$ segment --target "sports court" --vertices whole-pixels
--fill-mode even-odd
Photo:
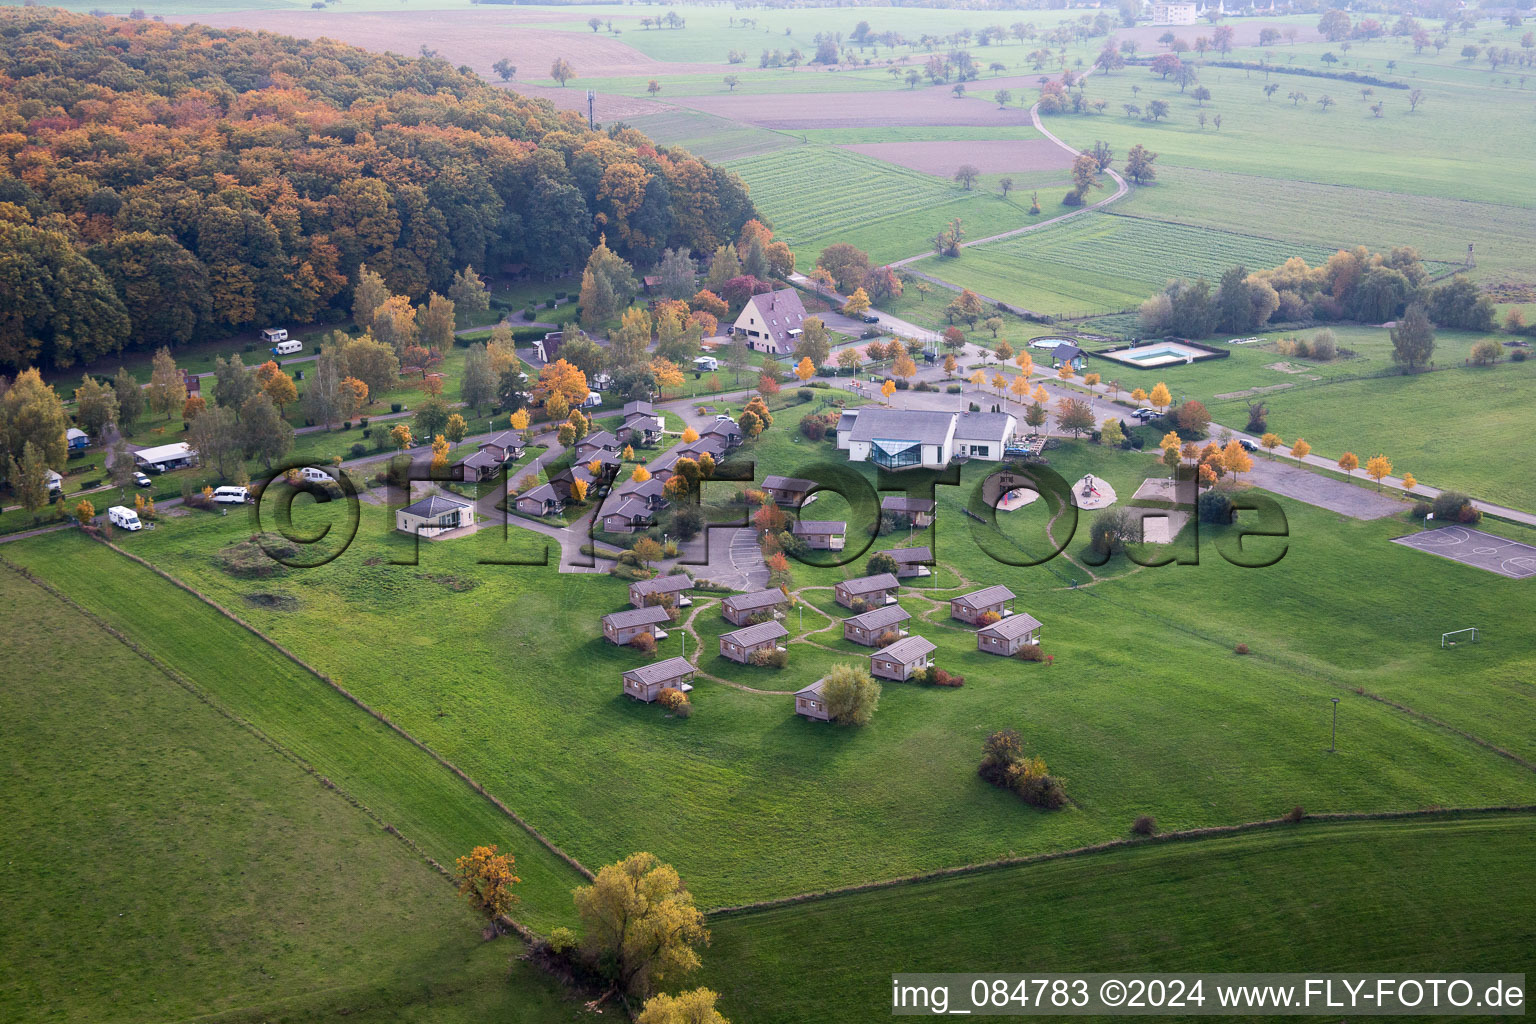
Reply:
[[[1508,577],[1518,579],[1536,576],[1536,547],[1469,528],[1456,526],[1434,529],[1394,539],[1394,542]]]

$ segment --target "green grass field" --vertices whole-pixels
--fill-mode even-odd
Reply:
[[[890,975],[896,972],[1247,971],[1530,971],[1534,870],[1520,850],[1536,836],[1536,822],[1529,814],[1466,819],[1311,823],[1220,838],[1123,850],[886,889],[714,919],[704,980],[722,992],[722,1007],[753,1007],[753,1022],[878,1021],[890,1016]]]
[[[1226,233],[1100,212],[1087,212],[1055,225],[982,246],[965,249],[957,259],[931,257],[916,264],[914,268],[970,288],[989,297],[1053,315],[1080,315],[1134,307],[1173,277],[1205,277],[1213,282],[1229,266],[1240,262],[1252,268],[1277,266],[1294,254],[1314,262],[1324,258],[1333,250],[1317,246],[1301,246],[1249,233]],[[1056,212],[1060,196],[1042,196],[1042,207]]]
[[[1358,523],[1286,502],[1294,541],[1281,563],[1263,571],[1232,568],[1206,547],[1200,568],[1139,569],[1123,559],[1097,572],[1103,581],[1073,591],[1065,578],[1091,579],[1079,566],[1005,568],[984,554],[1013,542],[977,535],[959,513],[969,489],[942,488],[938,559],[968,583],[1008,582],[1046,627],[1052,668],[986,657],[920,593],[909,598],[946,667],[969,678],[960,691],[889,685],[874,726],[854,733],[794,719],[789,699],[700,682],[692,721],[670,721],[619,696],[618,673],[638,658],[599,639],[598,616],[625,606],[621,585],[603,578],[476,564],[498,553],[495,539],[424,545],[417,568],[386,564],[407,553],[408,540],[381,534],[383,511],[366,505],[358,543],[330,565],[249,582],[226,575],[212,556],[250,527],[197,513],[123,542],[247,617],[450,759],[590,867],[645,848],[676,864],[704,904],[714,906],[1022,853],[1066,848],[1118,836],[1137,813],[1153,813],[1174,828],[1267,817],[1296,803],[1320,810],[1372,810],[1526,802],[1536,790],[1531,772],[1447,731],[1351,693],[1350,685],[1380,691],[1530,757],[1528,687],[1516,682],[1534,647],[1503,611],[1516,585],[1385,543],[1397,523]],[[428,765],[378,764],[360,743],[399,747],[387,734],[333,749],[322,740],[358,715],[217,620],[196,633],[165,624],[209,617],[195,602],[68,533],[6,549],[185,666],[228,657],[229,668],[200,670],[210,687],[286,736],[324,771],[386,807],[404,830],[442,857],[490,832],[512,844],[518,833]],[[1052,817],[1029,812],[973,776],[982,735],[1015,725],[1069,782],[1080,808]],[[1070,480],[1091,470],[1127,493],[1151,468],[1150,458],[1074,445],[1053,453],[1052,464]],[[728,674],[761,690],[794,690],[854,650],[835,642],[792,644],[791,668]],[[566,912],[567,874],[523,840],[529,921],[546,923]],[[1472,618],[1500,637],[1434,674],[1413,672],[1447,621]],[[792,473],[831,448],[791,444],[777,428],[749,454],[774,471]],[[1342,696],[1347,714],[1347,754],[1321,760],[1328,696]],[[718,675],[727,673],[708,646],[722,628],[715,612],[703,610],[689,643]],[[797,567],[797,584],[819,588],[863,569]],[[290,681],[256,708],[251,677],[282,669]],[[1386,597],[1372,606],[1357,601],[1363,578]],[[1375,649],[1385,635],[1401,653],[1384,663]],[[594,777],[589,753],[597,749],[609,767]],[[1252,645],[1256,658],[1231,654],[1238,641]],[[1426,573],[1451,582],[1423,592]],[[679,653],[676,631],[661,653]],[[1081,560],[1084,533],[1068,549]],[[825,608],[828,590],[806,595]]]
[[[484,945],[475,919],[459,904],[451,886],[399,840],[250,731],[203,703],[89,619],[9,568],[0,566],[0,593],[8,607],[29,609],[8,626],[6,657],[29,668],[0,691],[0,717],[7,725],[7,783],[0,804],[8,824],[0,849],[7,867],[0,891],[10,911],[0,951],[9,968],[0,984],[0,1015],[13,1022],[178,1020],[218,1012],[223,1020],[322,1019],[340,1012],[366,1020],[469,1020],[454,1004],[495,1006],[498,1019],[539,1022],[569,1019],[573,1008],[554,984],[516,961],[510,980],[505,967],[516,940]]]
[[[982,237],[1028,224],[1027,197],[1004,200],[996,191],[978,189],[968,193],[957,184],[870,157],[832,147],[799,148],[735,162],[730,166],[748,183],[754,201],[779,238],[788,242],[802,267],[810,267],[823,247],[834,242],[851,242],[869,253],[873,262],[887,262],[931,249],[931,238],[953,218],[960,218],[968,237]],[[808,195],[807,180],[821,183]]]

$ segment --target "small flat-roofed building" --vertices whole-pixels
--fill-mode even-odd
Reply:
[[[1015,613],[977,631],[977,651],[1004,656],[1012,656],[1025,644],[1037,644],[1042,623],[1026,613]]]
[[[626,695],[648,703],[656,700],[663,689],[673,688],[685,693],[692,690],[691,682],[695,671],[695,667],[682,657],[675,657],[625,671],[622,675],[623,691]]]
[[[648,634],[658,641],[666,638],[668,634],[661,626],[671,621],[671,616],[667,609],[660,606],[648,606],[612,613],[602,618],[603,635],[608,641],[621,646],[629,643],[641,634]]]
[[[196,465],[197,461],[197,452],[186,442],[179,442],[139,450],[133,454],[135,462],[140,469],[155,473],[160,473]]]
[[[845,607],[852,607],[855,600],[861,599],[871,604],[881,604],[894,601],[894,592],[900,585],[895,576],[887,572],[838,582],[834,588],[835,601]]]
[[[759,650],[772,649],[779,646],[778,641],[788,635],[786,627],[776,619],[738,629],[721,635],[719,647],[721,657],[744,664],[748,663],[752,655]]]
[[[821,679],[798,691],[794,694],[796,714],[818,721],[831,721],[822,693],[822,689],[825,679]]]
[[[722,614],[726,620],[737,626],[745,626],[750,624],[753,617],[766,614],[773,614],[788,604],[788,598],[780,588],[769,588],[754,592],[729,596],[722,602]]]
[[[994,585],[951,599],[951,617],[972,624],[977,624],[978,620],[989,612],[995,612],[1000,616],[1005,617],[1011,614],[1010,604],[1016,596],[1010,589],[1003,585]]]
[[[685,592],[693,586],[693,579],[685,573],[675,573],[670,575],[631,582],[628,591],[631,604],[637,608],[645,606],[647,597],[653,595],[671,595],[676,598],[677,607],[687,607],[691,602]]]
[[[904,682],[917,670],[927,668],[931,663],[930,655],[937,648],[932,642],[920,636],[910,636],[870,654],[871,672],[874,677]]]
[[[889,605],[844,619],[844,639],[866,646],[875,646],[886,633],[896,632],[899,637],[906,634],[901,625],[911,619],[910,614],[899,605]]]
[[[1004,458],[1007,444],[1013,437],[1017,428],[1017,419],[1010,414],[976,412],[959,415],[954,434],[954,455],[959,458],[999,461]]]
[[[840,550],[844,547],[847,527],[846,521],[798,520],[793,524],[792,533],[804,543],[807,548],[818,550]]]

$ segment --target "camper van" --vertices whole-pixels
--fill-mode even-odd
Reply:
[[[302,467],[299,473],[300,478],[305,481],[315,483],[329,484],[334,482],[334,478],[322,470],[312,466]]]
[[[111,524],[122,529],[133,531],[139,531],[144,527],[135,510],[122,506],[113,506],[108,509],[108,517]]]
[[[288,340],[289,335],[287,329],[265,329],[261,331],[262,342],[268,345],[275,345]]]
[[[303,350],[303,343],[298,340],[287,340],[272,346],[270,350],[272,355],[277,356],[283,356],[295,354]]]
[[[213,499],[218,504],[245,504],[249,499],[249,493],[248,488],[241,486],[222,486],[214,490]]]

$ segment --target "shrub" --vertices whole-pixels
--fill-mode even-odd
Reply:
[[[656,701],[670,712],[678,712],[682,706],[689,704],[688,696],[677,688],[668,687],[661,690]]]
[[[799,431],[810,441],[822,441],[826,435],[826,426],[822,417],[814,414],[808,414],[799,421]]]
[[[359,426],[365,429],[365,436],[367,436],[369,425],[369,418],[365,416],[359,418]]]
[[[1093,550],[1102,555],[1111,555],[1122,549],[1125,543],[1132,535],[1132,527],[1129,516],[1123,509],[1111,508],[1098,513],[1090,527],[1090,544]]]
[[[353,443],[349,449],[349,453],[352,458],[359,458],[365,455],[367,450],[363,444],[359,443]]]
[[[674,716],[685,720],[691,718],[694,708],[691,702],[685,701],[671,712]]]
[[[1480,514],[1471,504],[1470,498],[1465,494],[1454,491],[1443,491],[1432,500],[1431,509],[1436,520],[1467,523],[1479,521]]]
[[[1000,613],[994,610],[989,610],[976,618],[974,621],[977,626],[984,627],[1000,621],[1002,617]]]
[[[563,291],[558,291],[554,293],[554,297],[556,301],[560,301],[567,298],[567,293]]]
[[[545,309],[554,309],[556,305],[556,300],[552,297],[545,300],[544,305]]]
[[[913,670],[908,677],[908,681],[920,685],[930,683],[930,670],[927,668],[918,668]]]
[[[788,658],[787,652],[776,647],[765,647],[754,651],[749,658],[751,664],[758,667],[766,667],[779,669],[786,667]]]
[[[1226,525],[1232,523],[1234,507],[1232,500],[1226,493],[1212,489],[1201,493],[1197,503],[1200,522]]]
[[[651,655],[655,653],[657,645],[655,638],[650,633],[641,633],[635,637],[629,642],[629,646],[642,653],[647,655]]]
[[[983,757],[977,772],[983,779],[994,785],[1004,785],[1008,766],[1022,758],[1022,738],[1016,730],[1006,729],[992,733],[984,742]]]
[[[934,667],[929,674],[930,678],[926,680],[933,685],[954,688],[963,687],[965,679],[962,675],[949,673],[942,668]]]
[[[1433,510],[1433,506],[1428,502],[1420,500],[1415,502],[1410,514],[1413,519],[1422,520]]]
[[[522,312],[522,316],[525,321],[533,321],[536,317],[536,312],[533,306],[527,306]]]
[[[1031,662],[1043,662],[1045,658],[1044,652],[1039,644],[1023,644],[1016,653],[1015,657],[1022,661]]]
[[[960,394],[962,390],[962,386],[958,384],[953,384],[946,386],[945,391],[950,394]]]
[[[1510,357],[1511,361],[1516,363],[1523,362],[1527,359],[1527,352],[1523,349],[1516,349],[1511,352]]]
[[[396,413],[397,414],[402,411],[402,404],[398,402],[392,402],[390,408],[392,413]]]
[[[979,404],[972,402],[969,405],[969,412],[977,413],[981,411]]]
[[[345,420],[342,424],[342,431],[350,430],[352,426],[351,420]]]
[[[812,401],[814,398],[814,393],[812,389],[808,387],[798,388],[796,394],[799,401],[803,403]]]
[[[877,638],[877,647],[882,649],[898,641],[900,638],[899,632],[895,630],[888,630]]]
[[[1245,643],[1237,643],[1234,649],[1235,653],[1239,655],[1246,655],[1250,654],[1250,647]]]
[[[855,597],[851,603],[850,610],[855,614],[861,614],[867,611],[871,610],[871,605],[868,601],[861,597]]]
[[[1013,790],[1019,797],[1032,805],[1045,809],[1058,809],[1068,802],[1062,781],[1050,775],[1044,761],[1038,755],[1027,757],[1022,753],[1022,742],[1018,733],[1010,729],[994,733],[984,742],[983,757],[977,773],[992,785]]]
[[[1291,823],[1297,823],[1304,819],[1305,814],[1302,806],[1296,805],[1284,815],[1284,820]]]
[[[562,955],[576,948],[578,941],[576,934],[572,929],[565,927],[557,927],[551,931],[547,940],[547,944],[550,951],[558,955]]]
[[[1143,814],[1137,817],[1131,826],[1131,830],[1134,834],[1142,836],[1151,836],[1156,834],[1157,828],[1155,820],[1152,816]]]

